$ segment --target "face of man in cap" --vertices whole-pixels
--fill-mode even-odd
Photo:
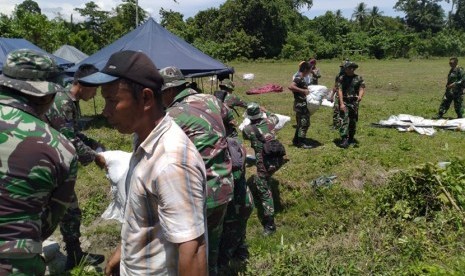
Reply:
[[[138,128],[139,120],[143,115],[144,106],[142,98],[137,99],[135,98],[131,89],[125,82],[126,81],[119,80],[106,84],[102,85],[102,95],[105,101],[105,106],[102,113],[104,117],[106,117],[110,125],[117,129],[120,133],[129,134],[137,132]]]

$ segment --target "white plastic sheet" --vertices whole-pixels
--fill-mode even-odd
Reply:
[[[105,159],[107,167],[107,177],[110,181],[111,186],[112,200],[107,208],[101,216],[104,219],[114,219],[123,222],[124,207],[126,199],[126,190],[125,183],[126,177],[128,170],[131,153],[122,151],[106,151],[98,154],[101,154]]]
[[[386,120],[380,120],[378,125],[382,126],[391,127],[395,128],[402,132],[409,132],[414,131],[420,134],[430,136],[434,135],[436,131],[434,128],[441,128],[445,129],[454,130],[465,131],[465,118],[448,120],[444,119],[435,120],[431,119],[426,119],[422,117],[405,114],[401,114],[397,115],[392,115]]]

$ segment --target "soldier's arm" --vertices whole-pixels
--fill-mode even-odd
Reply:
[[[365,91],[365,83],[363,79],[361,77],[360,80],[360,86],[358,94],[358,101],[360,102],[362,99],[364,95]]]
[[[42,219],[42,240],[44,240],[51,236],[61,219],[73,200],[74,194],[74,190],[77,174],[77,160],[75,156],[68,164],[61,164],[56,166],[58,172],[56,178],[57,186],[51,195],[50,202],[43,212]]]
[[[308,95],[309,94],[309,90],[307,89],[299,88],[295,82],[293,81],[288,88],[290,90],[293,92],[299,93],[303,95],[304,96]]]
[[[241,99],[237,96],[236,95],[237,101],[237,106],[239,106],[245,108],[246,108],[248,103],[245,101]]]

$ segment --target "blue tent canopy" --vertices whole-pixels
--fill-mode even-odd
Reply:
[[[5,60],[8,53],[14,50],[21,49],[30,49],[35,50],[39,52],[47,54],[55,59],[56,63],[61,67],[68,67],[74,65],[74,63],[59,57],[53,55],[45,51],[27,40],[23,39],[13,38],[6,38],[0,37],[0,73],[3,67],[3,63]]]
[[[186,77],[198,77],[234,73],[233,69],[207,55],[185,41],[170,32],[157,23],[153,18],[149,18],[149,20],[124,36],[85,59],[78,64],[68,69],[67,72],[75,72],[80,64],[88,63],[92,64],[101,70],[113,53],[124,50],[128,50],[141,51],[148,55],[159,69],[169,66],[175,66],[179,68]]]

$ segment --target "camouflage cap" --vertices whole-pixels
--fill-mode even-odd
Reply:
[[[258,104],[254,102],[247,104],[246,114],[248,119],[253,120],[258,119],[263,117],[263,114]]]
[[[344,64],[344,69],[351,68],[356,68],[354,69],[358,68],[358,66],[355,62],[351,62],[349,61]]]
[[[0,77],[0,86],[3,86],[11,88],[21,93],[37,97],[41,97],[55,93],[62,89],[62,87],[49,81],[60,73],[60,71],[54,60],[46,54],[40,53],[36,51],[28,49],[21,49],[10,52],[7,56],[3,68],[3,73]]]
[[[184,76],[181,71],[181,70],[176,67],[172,66],[171,66],[160,69],[159,72],[164,80],[164,84],[162,87],[162,91],[172,87],[176,87],[184,84],[189,82],[184,78]]]
[[[221,87],[226,88],[232,90],[234,90],[235,86],[233,82],[229,79],[224,79],[219,85],[220,89]]]

